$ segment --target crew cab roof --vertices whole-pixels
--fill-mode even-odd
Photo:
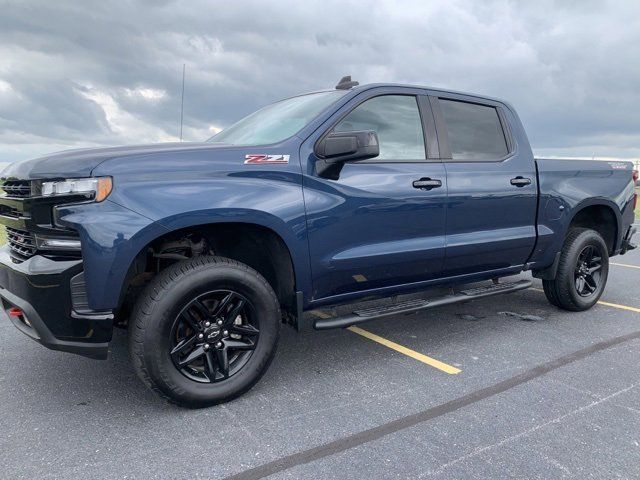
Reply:
[[[461,95],[462,96],[501,103],[507,105],[509,104],[502,99],[494,97],[461,91],[432,87],[423,85],[394,83],[384,83],[380,82],[355,86],[345,91],[348,92],[358,92],[358,93],[376,88],[411,88],[424,90],[432,92],[439,92],[447,94]],[[336,89],[322,89],[291,96],[290,98],[309,94],[327,92],[335,90]]]

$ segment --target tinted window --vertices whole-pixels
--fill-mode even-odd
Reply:
[[[424,139],[421,121],[416,99],[412,96],[389,95],[372,98],[359,105],[337,124],[333,131],[340,132],[367,130],[374,130],[378,135],[380,147],[380,155],[375,159],[384,160],[414,160],[425,159]]]
[[[492,107],[450,100],[440,99],[440,103],[447,129],[453,159],[462,160],[496,160],[505,156],[508,152],[507,145],[497,111]]]

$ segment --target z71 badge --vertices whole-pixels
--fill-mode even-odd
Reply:
[[[277,155],[255,154],[246,154],[244,164],[288,164],[290,155]]]

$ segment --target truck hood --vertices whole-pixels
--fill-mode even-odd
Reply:
[[[8,165],[2,172],[0,176],[9,179],[18,179],[27,180],[32,179],[88,177],[92,171],[102,163],[112,159],[135,156],[161,153],[184,152],[196,150],[209,150],[227,147],[230,145],[207,143],[198,143],[184,142],[182,143],[167,143],[104,148],[90,148],[64,151],[33,159],[20,161]]]

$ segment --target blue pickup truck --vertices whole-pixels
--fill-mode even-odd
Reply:
[[[339,328],[370,320],[527,288],[529,280],[504,281],[506,277],[529,271],[542,281],[548,301],[560,308],[577,312],[594,306],[606,284],[609,258],[633,248],[635,195],[632,163],[535,159],[515,109],[497,99],[415,86],[377,84],[360,86],[346,76],[334,89],[296,96],[268,105],[202,143],[183,143],[75,150],[11,164],[3,173],[0,221],[6,228],[8,243],[0,249],[0,295],[3,310],[18,329],[46,347],[100,359],[106,358],[114,327],[128,325],[131,359],[141,380],[160,395],[182,406],[201,407],[229,400],[249,390],[267,370],[275,352],[282,323],[301,330],[311,321],[316,329]],[[345,315],[305,321],[305,312],[319,307],[385,297],[446,285],[448,293],[423,300],[378,302]]]

